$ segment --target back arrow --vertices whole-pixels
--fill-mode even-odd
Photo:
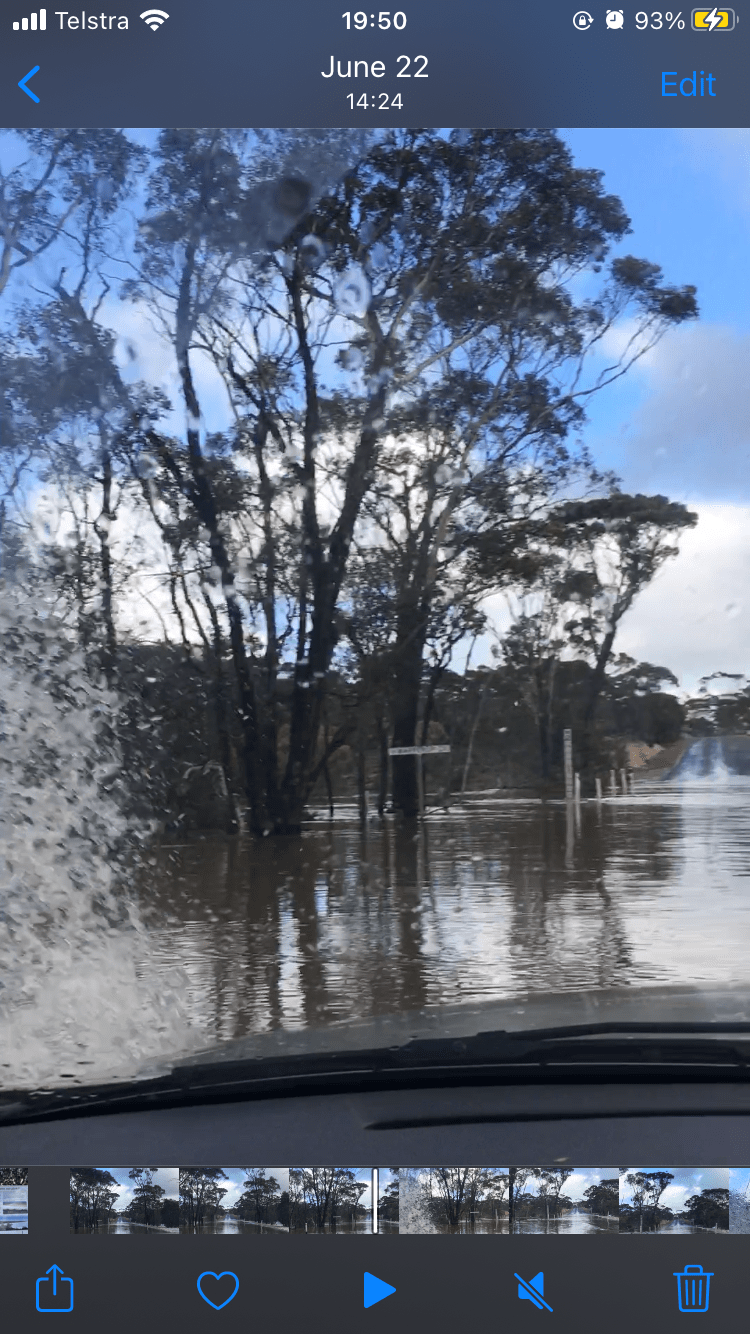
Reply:
[[[27,81],[33,77],[41,69],[38,64],[30,70],[18,83],[19,88],[36,103],[39,103],[40,99],[36,94],[27,87]]]

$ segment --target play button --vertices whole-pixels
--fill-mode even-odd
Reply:
[[[364,1307],[367,1308],[379,1302],[397,1291],[394,1287],[368,1272],[364,1272]]]

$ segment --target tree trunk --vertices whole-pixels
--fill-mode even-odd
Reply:
[[[106,444],[102,452],[102,508],[100,517],[95,526],[100,545],[102,592],[102,616],[105,634],[105,645],[103,653],[103,667],[108,686],[113,688],[115,676],[117,645],[113,608],[113,591],[112,560],[110,542],[110,527],[114,517],[111,508],[112,486],[112,458]]]
[[[377,803],[378,816],[382,819],[387,799],[389,774],[388,731],[387,723],[381,704],[377,711],[377,725],[379,748],[379,783]]]
[[[479,693],[475,714],[470,733],[467,751],[462,778],[461,789],[462,794],[465,792],[472,760],[474,743],[486,692],[486,686],[483,686]]]
[[[421,607],[412,606],[403,610],[399,618],[393,687],[393,746],[398,747],[413,747],[416,743],[424,645],[427,619]],[[392,785],[394,807],[409,819],[418,814],[418,797],[416,767],[413,756],[393,756]]]
[[[219,569],[229,627],[229,635],[243,725],[243,758],[244,778],[253,832],[264,834],[273,823],[273,815],[268,811],[276,806],[275,726],[261,728],[255,687],[246,650],[242,614],[234,586],[235,576],[221,529],[218,507],[207,475],[199,434],[200,409],[191,369],[189,355],[192,332],[191,288],[196,252],[194,243],[190,242],[186,247],[180,283],[176,317],[175,349],[188,425],[186,430],[190,475],[190,480],[186,492],[196,514],[208,535],[212,562]],[[160,452],[167,457],[169,467],[185,489],[181,471],[164,441],[159,441]]]
[[[605,680],[606,669],[612,650],[618,626],[614,625],[607,634],[604,639],[596,659],[595,667],[590,680],[584,716],[584,722],[588,727],[593,721],[596,708]]]

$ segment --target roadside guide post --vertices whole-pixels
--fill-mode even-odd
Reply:
[[[572,753],[572,729],[564,729],[563,737],[564,739],[564,765],[565,787],[565,796],[567,801],[573,800],[573,776]]]

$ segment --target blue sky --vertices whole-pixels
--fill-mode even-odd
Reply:
[[[116,1189],[118,1197],[114,1207],[119,1213],[129,1207],[133,1200],[134,1183],[130,1178],[129,1173],[131,1169],[127,1168],[109,1168],[101,1169],[110,1173],[118,1183]],[[158,1168],[153,1171],[153,1182],[164,1190],[167,1197],[177,1200],[179,1196],[179,1176],[177,1168]]]
[[[750,135],[747,131],[625,130],[565,130],[564,134],[579,165],[603,168],[606,187],[621,198],[632,220],[632,232],[618,248],[661,264],[667,281],[697,285],[701,321],[669,334],[647,369],[639,368],[594,402],[586,438],[600,462],[616,467],[629,487],[651,489],[655,481],[677,499],[750,499],[750,473],[747,466],[750,433],[746,392],[736,394],[729,414],[719,401],[720,390],[732,387],[732,373],[717,383],[723,360],[738,372],[750,349],[750,271],[748,237],[750,218]],[[743,464],[740,475],[733,465],[740,450]],[[696,412],[696,397],[711,408]]]
[[[664,494],[689,504],[699,515],[698,527],[682,537],[680,555],[666,564],[623,621],[615,649],[673,669],[685,691],[694,691],[701,676],[717,670],[750,673],[750,465],[750,130],[637,130],[569,129],[561,131],[579,166],[603,169],[605,187],[621,198],[632,222],[632,231],[618,249],[661,264],[667,282],[697,286],[701,320],[669,333],[656,349],[619,382],[591,403],[589,424],[582,435],[599,465],[615,469],[627,491]],[[491,604],[498,625],[508,619],[499,598]]]

